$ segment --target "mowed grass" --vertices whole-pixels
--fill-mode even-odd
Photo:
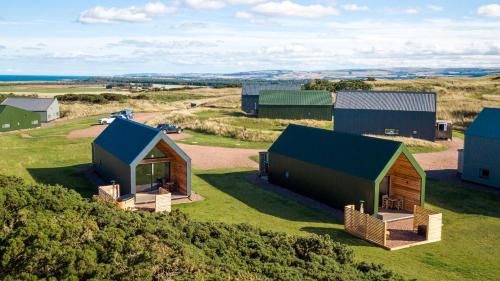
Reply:
[[[230,223],[248,223],[265,229],[305,235],[312,233],[331,235],[332,239],[352,246],[359,260],[383,264],[409,278],[417,278],[421,280],[496,280],[500,274],[500,212],[499,195],[477,191],[429,180],[427,191],[427,207],[443,213],[444,220],[443,233],[443,241],[393,252],[387,251],[344,233],[342,225],[331,216],[322,212],[308,208],[287,197],[260,188],[248,181],[248,176],[256,171],[242,170],[226,170],[204,171],[195,170],[192,177],[193,190],[205,197],[204,201],[174,206],[191,215],[194,219],[208,221],[218,221]],[[95,122],[95,118],[84,118],[50,127],[0,135],[0,173],[20,176],[28,180],[54,184],[60,184],[76,190],[86,197],[95,194],[95,189],[86,178],[83,173],[82,165],[87,165],[91,160],[90,138],[76,139],[66,139],[66,134],[71,130],[89,127]],[[21,138],[20,133],[30,134],[34,138]]]

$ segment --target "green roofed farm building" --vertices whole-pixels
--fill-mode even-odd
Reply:
[[[281,90],[262,90],[259,99],[259,107],[258,114],[259,118],[286,119],[304,119],[327,120],[332,120],[332,97],[330,93],[326,91],[303,91]]]
[[[141,192],[151,192],[166,186],[172,187],[172,196],[186,197],[191,195],[191,161],[188,155],[175,144],[166,134],[159,130],[127,119],[117,118],[92,142],[92,161],[98,173],[108,181],[114,180],[120,187],[120,194],[126,195],[130,194],[134,195]]]
[[[403,143],[391,140],[387,140],[296,125],[289,125],[268,151],[268,178],[271,183],[279,185],[324,203],[335,208],[342,209],[347,205],[357,204],[363,199],[367,213],[378,213],[382,195],[403,198],[403,209],[413,213],[413,205],[424,206],[426,175]]]
[[[16,107],[22,109],[34,112],[40,115],[40,122],[49,122],[56,119],[60,118],[60,113],[58,100],[55,98],[35,98],[13,97],[7,97],[2,103],[2,105],[8,105]]]
[[[500,188],[500,108],[484,108],[472,124],[468,128],[465,133],[462,170],[462,179],[473,182],[498,188]]]
[[[39,114],[12,106],[6,105],[0,105],[0,132],[12,131],[15,130],[32,128],[39,127],[41,122]]]
[[[241,104],[241,108],[244,112],[254,114],[258,112],[260,92],[264,90],[300,90],[305,81],[293,80],[285,80],[281,81],[248,81],[243,83],[242,89]]]

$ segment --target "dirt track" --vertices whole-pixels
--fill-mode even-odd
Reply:
[[[258,155],[259,150],[249,149],[230,148],[203,146],[196,145],[178,144],[191,158],[193,167],[197,169],[216,169],[239,168],[245,167],[256,168],[258,167],[257,163],[249,158],[251,156]],[[66,136],[69,138],[82,138],[97,137],[108,125],[95,125],[88,128],[72,131]],[[155,117],[158,113],[137,113],[133,121],[144,123]],[[182,133],[180,134],[170,134],[168,135],[171,139],[176,140],[192,137],[188,134]]]
[[[449,147],[446,151],[439,152],[427,153],[414,154],[414,156],[417,161],[422,167],[425,171],[433,171],[454,170],[455,174],[458,166],[458,154],[457,150],[463,148],[463,140],[456,138],[451,141],[441,142]]]
[[[184,150],[191,158],[193,167],[197,169],[213,169],[236,168],[246,167],[257,168],[259,165],[248,157],[256,155],[262,150],[250,149],[228,148],[181,144],[178,144],[180,148]]]
[[[71,131],[67,136],[67,138],[80,138],[95,137],[99,135],[107,126],[108,125],[101,125],[97,124],[97,119],[96,121],[96,125],[94,125],[88,128],[77,130]],[[160,114],[159,112],[154,112],[150,113],[137,113],[135,114],[135,118],[133,120],[137,122],[144,123],[150,120]]]

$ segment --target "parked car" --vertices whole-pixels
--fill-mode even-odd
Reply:
[[[164,124],[158,124],[157,129],[159,129],[163,131],[163,132],[167,134],[170,133],[180,133],[182,132],[182,128],[178,126],[173,124],[166,123]]]
[[[108,117],[107,117],[99,119],[99,124],[104,125],[110,124],[111,123],[117,118],[122,118],[127,119],[124,115],[115,113],[113,113]]]
[[[125,109],[123,110],[122,110],[118,112],[112,113],[112,115],[121,115],[125,117],[127,119],[132,119],[134,118],[134,114],[132,110],[130,109]]]

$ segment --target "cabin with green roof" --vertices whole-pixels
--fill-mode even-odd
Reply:
[[[16,130],[33,128],[41,126],[41,120],[40,116],[36,113],[19,108],[13,106],[7,105],[0,105],[0,132],[4,132]]]
[[[357,204],[364,200],[365,212],[374,214],[378,213],[382,203],[382,196],[394,197],[403,199],[403,210],[413,213],[414,205],[423,206],[425,199],[426,174],[403,143],[395,141],[376,138],[296,125],[289,125],[282,134],[273,144],[268,151],[268,182],[279,185],[298,193],[309,197],[338,209],[343,209],[345,205]]]
[[[500,108],[484,108],[472,124],[468,128],[465,132],[464,148],[463,153],[463,166],[462,179],[473,182],[493,187],[500,188]]]
[[[331,92],[325,91],[317,91],[285,90],[264,90],[260,92],[258,112],[258,118],[285,119],[304,119],[327,120],[332,120],[332,111],[333,105]]]
[[[172,194],[172,199],[191,196],[191,159],[176,143],[160,130],[131,120],[117,118],[92,142],[92,161],[96,170],[106,181],[118,184],[122,195],[153,192],[161,188],[167,188]]]

